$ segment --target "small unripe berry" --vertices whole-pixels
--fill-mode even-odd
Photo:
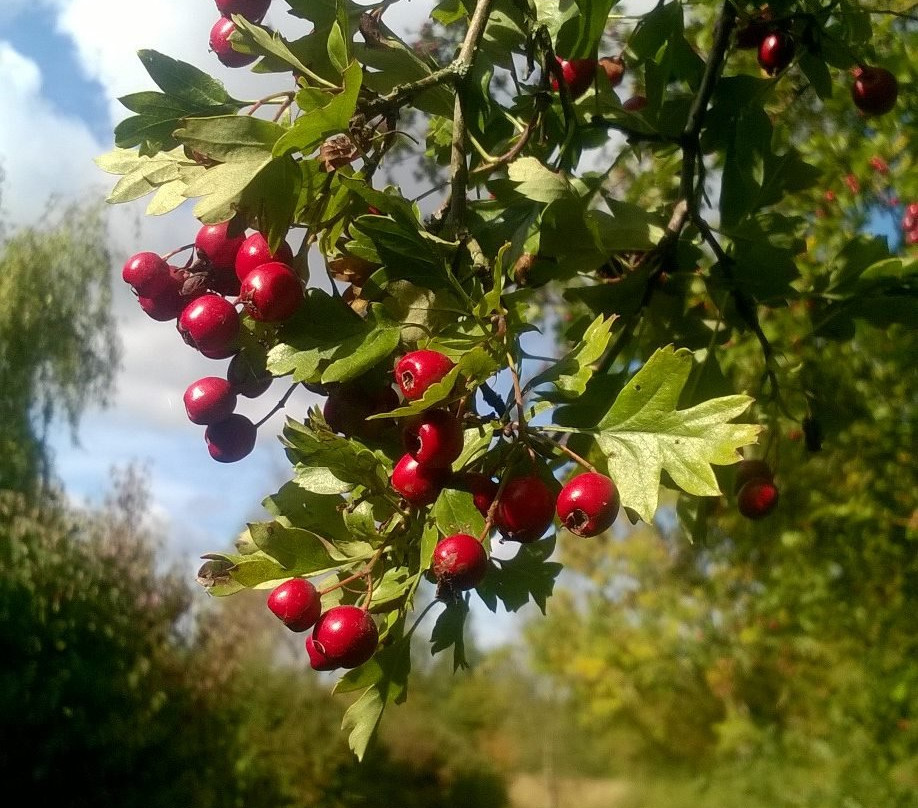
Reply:
[[[540,477],[532,475],[515,478],[507,483],[500,495],[495,513],[495,524],[505,537],[511,540],[527,543],[535,541],[541,537],[552,523],[555,511],[556,497]]]
[[[461,423],[448,411],[441,409],[432,409],[409,420],[405,427],[403,434],[404,445],[409,454],[419,463],[447,468],[458,458],[463,449],[464,435]]]
[[[437,498],[449,474],[448,470],[419,463],[407,453],[398,462],[394,468],[392,475],[391,482],[393,489],[412,505],[418,507],[433,503]]]
[[[304,300],[302,284],[290,267],[280,262],[274,262],[261,265],[247,275],[241,284],[239,298],[248,314],[256,320],[263,322],[277,322],[287,319],[296,312]]]
[[[257,434],[257,429],[250,419],[240,414],[234,413],[224,420],[208,426],[205,432],[205,441],[212,459],[225,463],[236,462],[250,454],[255,445]]]
[[[557,500],[557,511],[559,518],[568,530],[578,536],[589,537],[596,536],[609,528],[617,516],[620,505],[619,493],[613,481],[607,476],[594,472],[588,472],[579,475],[567,483],[562,489]]]
[[[316,623],[321,613],[321,598],[313,584],[302,578],[294,578],[285,582],[274,589],[268,598],[267,603],[268,607],[291,631],[298,632],[306,631]]]
[[[221,17],[213,26],[210,33],[209,44],[211,49],[223,65],[234,68],[249,65],[258,59],[257,55],[243,53],[233,48],[230,38],[237,29],[235,23],[229,18]]]
[[[337,668],[354,668],[369,660],[375,651],[379,640],[378,630],[371,616],[361,608],[351,605],[334,606],[320,616],[312,632],[314,650],[329,664]]]
[[[455,534],[440,540],[433,551],[432,570],[439,584],[454,591],[462,591],[475,588],[483,579],[488,567],[487,555],[481,543],[473,536],[466,534]]]
[[[186,389],[183,400],[189,420],[196,424],[203,425],[208,425],[227,419],[233,412],[237,402],[237,396],[231,385],[226,379],[211,376],[202,378],[195,382]]]
[[[737,504],[739,512],[746,518],[757,520],[765,517],[773,510],[777,503],[779,494],[777,487],[771,479],[756,478],[749,481],[741,488],[737,496]]]
[[[427,389],[434,384],[442,380],[454,367],[454,363],[443,354],[432,350],[419,350],[407,354],[398,361],[395,368],[395,378],[407,400],[416,400],[422,398]]]

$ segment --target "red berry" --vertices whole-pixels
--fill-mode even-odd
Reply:
[[[533,475],[514,478],[506,484],[500,496],[495,514],[495,521],[498,528],[505,537],[511,540],[527,543],[535,541],[541,537],[552,523],[555,511],[556,497],[540,477]]]
[[[562,489],[558,497],[556,507],[559,518],[569,531],[579,536],[588,537],[596,536],[609,528],[617,516],[620,505],[619,493],[613,481],[607,476],[594,472],[588,472],[579,475],[567,483]]]
[[[855,79],[852,88],[852,98],[855,105],[866,115],[880,115],[889,112],[895,105],[898,93],[898,83],[894,75],[885,68],[872,66],[856,68],[854,72]]]
[[[183,399],[188,417],[194,424],[207,425],[224,420],[232,414],[236,406],[237,396],[230,383],[222,378],[213,376],[201,378],[186,389]]]
[[[908,205],[906,209],[906,215],[918,218],[918,202],[913,202]]]
[[[755,520],[761,519],[769,514],[777,504],[779,493],[777,487],[771,479],[756,478],[749,481],[740,489],[737,498],[738,510],[744,517]]]
[[[230,221],[213,225],[205,225],[200,228],[195,239],[195,247],[199,257],[206,258],[214,267],[222,269],[233,269],[236,256],[245,239],[244,232],[234,236],[229,235]]]
[[[630,112],[638,112],[644,109],[648,103],[648,99],[643,95],[634,95],[621,104],[623,109]]]
[[[287,319],[297,311],[304,299],[302,285],[299,279],[288,265],[278,262],[271,262],[260,266],[248,274],[242,282],[239,295],[239,300],[253,319],[264,322],[277,322]]]
[[[398,361],[395,368],[395,376],[405,398],[409,400],[416,400],[421,398],[429,387],[443,379],[454,367],[454,363],[443,354],[432,350],[419,350],[407,354]]]
[[[394,468],[391,480],[392,488],[412,505],[417,507],[433,503],[437,498],[449,474],[449,470],[419,463],[407,453],[398,462]]]
[[[256,398],[265,393],[273,381],[273,376],[263,367],[259,368],[254,365],[245,353],[237,353],[230,362],[227,371],[227,379],[237,393],[248,398]]]
[[[302,578],[293,578],[275,588],[269,596],[267,602],[268,607],[291,631],[298,632],[306,631],[316,623],[321,613],[321,598],[313,584]]]
[[[312,633],[306,637],[305,646],[310,664],[313,670],[320,671],[328,671],[336,669],[337,665],[329,660],[316,646]]]
[[[261,233],[256,232],[246,238],[242,243],[235,257],[235,274],[240,282],[244,280],[248,274],[262,265],[268,263],[277,262],[289,265],[293,259],[293,251],[285,241],[281,244],[276,253],[271,252],[267,241]]]
[[[486,517],[491,505],[496,497],[499,486],[498,483],[491,478],[483,474],[477,473],[470,473],[465,475],[463,482],[463,488],[471,492],[473,499],[473,503],[482,515]]]
[[[737,48],[742,49],[757,49],[762,41],[769,31],[770,24],[767,19],[757,18],[753,18],[744,26],[736,29],[735,39]]]
[[[219,462],[228,463],[238,461],[250,454],[254,447],[257,434],[257,429],[250,419],[240,414],[234,413],[222,421],[209,425],[205,431],[205,440],[211,457]]]
[[[312,632],[313,647],[324,661],[336,668],[355,668],[371,658],[376,649],[379,637],[377,628],[371,616],[361,608],[351,605],[334,606],[320,616]]]
[[[604,57],[599,59],[599,65],[604,71],[609,82],[612,87],[616,87],[622,82],[625,70],[624,62],[621,56],[615,57]]]
[[[145,313],[156,321],[163,322],[176,319],[187,304],[187,300],[177,293],[161,295],[154,297],[139,297],[138,302]]]
[[[229,17],[233,14],[238,14],[253,22],[260,22],[265,15],[271,3],[271,0],[216,0],[216,6],[222,16]]]
[[[783,32],[774,32],[767,35],[761,40],[758,50],[758,61],[761,67],[770,75],[774,75],[787,67],[792,61],[796,51],[796,46],[793,38],[790,34]]]
[[[592,84],[596,70],[597,62],[592,59],[575,59],[569,60],[556,56],[556,60],[561,67],[562,75],[572,97],[577,98],[584,94]],[[552,75],[550,82],[553,89],[558,90],[558,83],[556,78]]]
[[[240,328],[239,317],[233,305],[224,298],[213,294],[205,294],[186,306],[179,317],[178,329],[186,343],[202,352],[220,353],[230,348],[238,335]]]
[[[759,459],[746,459],[737,464],[734,481],[734,493],[738,492],[746,483],[753,479],[764,479],[769,480],[773,479],[773,472],[769,464],[763,460]]]
[[[156,297],[167,291],[172,285],[168,263],[157,254],[152,252],[141,252],[130,257],[124,265],[122,272],[122,279],[130,285],[139,297]]]
[[[462,426],[455,416],[443,409],[432,409],[409,420],[403,432],[404,445],[408,453],[419,463],[447,468],[458,458],[462,451],[464,442],[464,434]]]
[[[443,585],[452,590],[467,590],[475,588],[483,579],[488,567],[488,558],[483,546],[476,538],[467,534],[455,534],[441,540],[436,546],[433,553],[432,570],[439,584]]]
[[[221,17],[213,26],[210,33],[209,44],[211,49],[222,64],[228,67],[242,67],[253,63],[258,57],[254,54],[246,54],[238,51],[233,48],[230,38],[237,29],[235,23],[229,18]]]
[[[869,160],[870,166],[877,172],[883,174],[887,174],[889,171],[888,163],[882,158],[874,154]]]

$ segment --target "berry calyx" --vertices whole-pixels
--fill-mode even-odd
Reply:
[[[212,294],[205,294],[195,300],[184,308],[179,318],[178,329],[186,343],[205,353],[222,353],[229,349],[237,338],[240,328],[239,317],[233,305],[223,297]]]
[[[225,17],[229,17],[235,13],[244,17],[248,20],[256,23],[262,20],[271,4],[271,0],[216,0],[216,6],[221,15]]]
[[[189,420],[193,423],[201,425],[208,425],[227,419],[233,412],[237,402],[237,396],[230,382],[223,378],[210,376],[198,380],[188,387],[184,393],[183,400]]]
[[[748,481],[755,479],[773,480],[773,472],[770,466],[766,461],[759,459],[746,459],[737,464],[734,482],[734,493],[738,492]]]
[[[263,322],[277,322],[287,319],[295,313],[303,301],[303,288],[299,279],[288,265],[278,262],[271,262],[260,266],[248,274],[240,285],[239,301],[253,319]]]
[[[135,293],[141,297],[156,297],[168,291],[172,285],[169,264],[157,254],[152,252],[141,252],[130,257],[123,266],[122,279],[131,286]]]
[[[581,537],[593,537],[605,531],[611,526],[618,514],[620,506],[620,499],[618,491],[613,481],[605,475],[594,472],[587,472],[577,476],[566,484],[559,494],[556,506],[558,517],[569,531]]]
[[[756,478],[749,481],[740,489],[737,498],[737,506],[739,511],[744,517],[754,520],[762,519],[769,514],[777,504],[779,493],[775,483],[769,479]]]
[[[898,94],[898,83],[894,75],[885,68],[873,66],[857,67],[853,72],[855,79],[851,88],[853,103],[866,115],[881,115],[890,111],[895,105]]]
[[[774,75],[787,67],[792,61],[796,51],[796,46],[793,38],[790,34],[778,31],[767,34],[761,41],[758,48],[758,62],[768,75]]]
[[[575,59],[567,60],[555,55],[556,60],[560,66],[564,81],[568,88],[572,97],[576,99],[585,93],[591,85],[596,71],[597,62],[592,59]],[[550,80],[552,88],[557,91],[559,89],[557,80],[553,75]]]
[[[375,651],[379,640],[378,630],[371,616],[361,608],[350,604],[333,607],[321,615],[315,625],[311,636],[314,650],[324,662],[336,668],[354,668],[369,660]]]
[[[404,454],[394,468],[391,479],[392,488],[412,505],[418,507],[433,503],[437,498],[449,474],[449,470],[438,467],[419,463],[409,454]]]
[[[251,64],[258,58],[256,54],[248,54],[235,50],[232,45],[230,38],[237,29],[235,24],[230,18],[222,17],[214,24],[211,30],[209,40],[210,49],[214,52],[220,62],[227,67],[241,67]]]
[[[455,416],[443,409],[432,409],[409,420],[403,432],[403,439],[406,450],[417,462],[447,469],[459,456],[463,450],[464,435],[462,426]]]
[[[556,498],[544,481],[535,474],[514,478],[506,484],[499,498],[495,513],[495,524],[507,539],[527,543],[538,540],[552,523],[555,514]]]
[[[266,239],[260,232],[256,232],[244,239],[235,255],[235,272],[240,282],[244,280],[248,274],[262,265],[268,263],[277,262],[288,265],[293,261],[293,251],[285,241],[281,244],[276,253],[272,253]]]
[[[305,631],[314,626],[321,614],[321,598],[313,584],[302,578],[293,578],[276,587],[268,597],[267,604],[270,611],[282,621],[291,631],[298,632]]]
[[[421,398],[429,387],[443,379],[452,369],[455,365],[450,359],[440,352],[425,349],[412,352],[401,358],[395,366],[395,376],[403,394],[407,400],[416,400]]]
[[[435,546],[431,568],[438,583],[444,590],[463,591],[475,588],[485,576],[488,566],[488,558],[483,546],[474,536],[459,533],[449,536],[443,539]]]
[[[250,454],[255,445],[258,430],[249,418],[235,412],[222,421],[209,425],[205,431],[205,440],[209,453],[214,460],[224,463],[236,462]]]
[[[200,228],[195,238],[195,248],[199,258],[205,258],[214,267],[220,269],[230,269],[234,267],[236,256],[245,240],[244,232],[234,236],[229,235],[230,221],[212,225],[205,225]]]

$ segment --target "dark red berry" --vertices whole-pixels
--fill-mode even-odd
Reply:
[[[335,668],[355,668],[371,658],[376,649],[379,637],[377,628],[371,616],[361,608],[351,605],[334,606],[320,616],[312,632],[314,650],[325,660]]]
[[[511,540],[527,543],[535,541],[541,537],[552,523],[555,511],[556,497],[540,477],[533,475],[514,478],[506,484],[499,498],[495,514],[495,524],[505,537]]]
[[[407,453],[398,462],[394,468],[391,480],[392,488],[412,505],[417,507],[433,503],[437,498],[449,474],[447,469],[420,464]]]
[[[753,479],[759,478],[769,480],[773,479],[773,472],[769,464],[763,460],[759,459],[748,459],[740,462],[736,467],[736,471],[734,481],[734,493],[738,492],[746,483]]]
[[[269,596],[267,602],[268,608],[275,615],[292,631],[299,632],[306,631],[316,623],[321,613],[321,598],[313,584],[302,578],[293,578],[276,587]]]
[[[219,462],[228,463],[238,461],[250,454],[254,447],[257,435],[257,429],[250,419],[240,414],[234,413],[222,421],[209,425],[205,431],[205,440],[211,457]]]
[[[605,475],[594,472],[588,472],[579,475],[565,485],[558,496],[556,508],[560,520],[570,532],[583,537],[596,536],[609,528],[617,516],[620,505],[619,493],[613,481]]]
[[[763,518],[769,514],[777,504],[779,493],[775,483],[770,479],[757,478],[749,481],[740,489],[737,498],[738,510],[744,517],[755,520]]]
[[[177,293],[150,297],[139,297],[138,301],[142,309],[148,316],[157,321],[162,322],[176,319],[187,304],[185,299]]]
[[[240,15],[253,22],[260,22],[265,15],[271,3],[271,0],[216,0],[216,6],[222,16],[229,17],[234,14]]]
[[[282,243],[276,253],[271,252],[267,241],[261,233],[256,232],[246,238],[242,243],[235,257],[235,273],[239,281],[243,281],[250,272],[267,263],[278,262],[289,265],[293,259],[293,251],[286,242]]]
[[[204,294],[184,308],[179,318],[178,329],[186,343],[203,352],[219,353],[228,350],[237,338],[240,328],[239,317],[233,305],[224,298],[213,294]]]
[[[234,269],[236,256],[245,239],[244,232],[237,235],[230,235],[230,221],[217,224],[201,226],[195,238],[195,247],[199,257],[205,258],[215,267],[223,269]]]
[[[271,262],[260,266],[248,274],[242,282],[239,295],[239,300],[253,319],[264,322],[278,322],[288,318],[297,311],[304,299],[302,284],[290,267],[280,262]]]
[[[556,56],[557,61],[561,68],[562,75],[572,97],[577,98],[584,94],[591,86],[596,72],[597,62],[592,59],[573,59],[569,60]],[[553,75],[550,80],[552,89],[558,90],[558,81]]]
[[[465,475],[463,483],[463,488],[471,493],[473,498],[473,503],[482,515],[486,517],[491,505],[496,497],[499,486],[498,483],[491,478],[483,474],[477,473],[470,473]]]
[[[599,60],[599,65],[604,71],[609,82],[612,87],[616,87],[622,83],[625,70],[624,62],[621,56],[616,57],[604,57]]]
[[[792,61],[796,51],[796,47],[793,37],[789,34],[781,31],[768,34],[761,40],[758,50],[758,61],[761,67],[770,75],[774,75],[787,67]]]
[[[207,425],[224,420],[234,411],[237,400],[236,394],[229,382],[223,378],[210,376],[200,379],[189,386],[184,393],[183,400],[189,420],[196,424]]]
[[[768,35],[770,28],[770,24],[768,20],[760,18],[751,19],[745,26],[736,29],[735,39],[737,48],[744,49],[757,49],[760,45],[763,39]]]
[[[398,361],[395,368],[395,376],[405,398],[409,400],[416,400],[421,398],[429,387],[443,379],[454,367],[454,363],[443,354],[432,350],[419,350],[407,354]]]
[[[644,109],[648,103],[648,99],[643,95],[634,95],[621,104],[623,109],[630,112],[638,112]]]
[[[313,670],[320,671],[328,671],[336,669],[338,666],[332,662],[317,648],[312,633],[306,637],[305,646],[310,664]]]
[[[141,252],[130,257],[124,265],[122,272],[122,279],[130,285],[139,297],[157,297],[167,290],[172,286],[168,263],[157,254],[152,252]]]
[[[473,536],[466,534],[455,534],[440,540],[433,551],[432,570],[439,584],[443,585],[453,590],[467,590],[475,588],[483,579],[488,567],[487,553],[481,543]]]
[[[237,353],[230,362],[227,371],[227,379],[237,393],[248,398],[257,398],[268,390],[274,378],[265,368],[255,366],[245,353]]]
[[[464,435],[461,423],[448,411],[441,409],[432,409],[410,419],[404,428],[403,439],[406,450],[415,460],[426,465],[447,468],[458,458],[463,449]]]
[[[894,75],[885,68],[873,66],[857,67],[854,72],[855,79],[852,88],[852,96],[854,104],[866,115],[880,115],[889,112],[895,105],[898,94],[898,83]]]
[[[248,54],[237,51],[233,48],[230,38],[237,29],[235,23],[229,18],[221,17],[211,29],[209,41],[210,47],[222,64],[228,67],[242,67],[253,63],[258,57],[254,54]]]

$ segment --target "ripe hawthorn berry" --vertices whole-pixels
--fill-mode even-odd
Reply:
[[[737,506],[739,511],[744,517],[754,520],[762,519],[769,514],[777,504],[779,493],[775,483],[770,479],[756,478],[745,483],[737,495]]]
[[[221,15],[225,17],[229,17],[234,14],[240,15],[252,22],[258,23],[262,20],[271,4],[271,0],[216,0],[216,6]]]
[[[467,473],[461,483],[463,488],[471,493],[473,498],[473,503],[479,512],[486,517],[492,503],[497,494],[500,485],[490,477],[480,473]]]
[[[425,349],[412,352],[402,357],[395,366],[395,377],[405,398],[409,400],[416,400],[421,398],[429,387],[443,379],[452,369],[455,365],[450,359],[440,352]]]
[[[336,669],[338,666],[327,658],[316,646],[312,633],[305,638],[305,646],[310,665],[314,671],[330,671]]]
[[[627,111],[632,112],[638,112],[644,109],[648,105],[648,100],[646,96],[638,94],[631,97],[622,103],[622,108]]]
[[[210,376],[199,379],[188,387],[184,393],[183,400],[189,420],[193,423],[201,425],[208,425],[224,420],[230,416],[235,409],[237,401],[236,393],[229,381],[219,377]]]
[[[298,632],[305,631],[314,626],[321,613],[321,597],[313,584],[302,578],[293,578],[276,587],[268,597],[267,604],[270,611],[282,621],[291,631]]]
[[[766,35],[759,44],[758,51],[758,61],[760,65],[767,74],[772,76],[784,69],[791,63],[796,51],[796,45],[792,36],[788,32],[776,31]]]
[[[534,474],[515,478],[507,483],[500,495],[495,513],[495,524],[507,539],[527,543],[534,542],[540,538],[552,523],[555,513],[556,497],[543,480]]]
[[[432,571],[440,587],[447,591],[463,591],[475,588],[483,579],[488,567],[487,553],[481,543],[471,535],[459,533],[444,538],[435,545],[432,562]]]
[[[238,336],[240,328],[239,317],[233,305],[223,297],[213,294],[204,294],[193,301],[183,309],[178,321],[178,329],[186,343],[204,353],[219,354],[230,349]]]
[[[377,627],[371,616],[361,608],[351,605],[342,605],[331,608],[319,617],[312,631],[313,649],[323,661],[335,668],[356,668],[371,658],[376,649],[379,637]]]
[[[437,498],[449,474],[449,470],[434,466],[418,463],[410,454],[404,454],[394,468],[391,479],[392,488],[412,505],[418,507],[433,503]]]
[[[737,464],[734,482],[734,493],[736,493],[748,482],[753,479],[764,479],[769,480],[773,479],[773,472],[770,465],[766,461],[759,459],[746,459]]]
[[[247,275],[240,285],[239,301],[253,319],[263,322],[277,322],[287,319],[295,313],[304,300],[302,284],[290,267],[280,262],[271,262],[258,267]]]
[[[204,437],[209,453],[214,460],[224,463],[236,462],[250,454],[255,445],[257,434],[257,429],[250,419],[238,413],[232,413],[228,418],[207,426]]]
[[[152,252],[140,252],[130,257],[125,263],[122,270],[122,279],[131,286],[135,293],[141,297],[155,298],[169,290],[172,284],[168,263],[157,254]]]
[[[564,81],[567,86],[572,97],[576,99],[585,93],[592,84],[596,72],[597,62],[593,59],[574,59],[570,60],[554,56],[560,67]],[[552,74],[550,81],[552,89],[557,91],[559,88],[557,78]]]
[[[854,104],[866,115],[881,115],[890,111],[895,105],[898,94],[898,83],[894,75],[887,69],[875,66],[861,66],[854,69],[854,80],[851,91]]]
[[[199,258],[205,258],[213,266],[220,269],[230,269],[234,268],[236,256],[245,239],[244,232],[237,235],[230,235],[230,221],[212,225],[205,225],[200,228],[195,238],[195,248]]]
[[[463,450],[464,434],[462,426],[456,417],[446,410],[440,409],[431,409],[410,419],[403,430],[403,440],[406,450],[418,463],[444,468],[448,468],[459,456]]]
[[[220,17],[210,31],[209,44],[211,49],[223,65],[234,68],[246,66],[256,61],[258,55],[242,53],[233,48],[230,38],[237,29],[235,24],[230,18]]]
[[[605,531],[611,526],[618,514],[620,505],[619,493],[614,483],[608,476],[594,472],[586,472],[570,480],[562,489],[558,496],[556,507],[559,518],[568,530],[576,535],[584,537],[593,537]]]
[[[266,239],[259,231],[245,238],[235,255],[235,274],[240,282],[244,280],[248,274],[263,264],[276,262],[288,265],[293,261],[293,253],[287,241],[281,244],[276,253],[272,253]]]

